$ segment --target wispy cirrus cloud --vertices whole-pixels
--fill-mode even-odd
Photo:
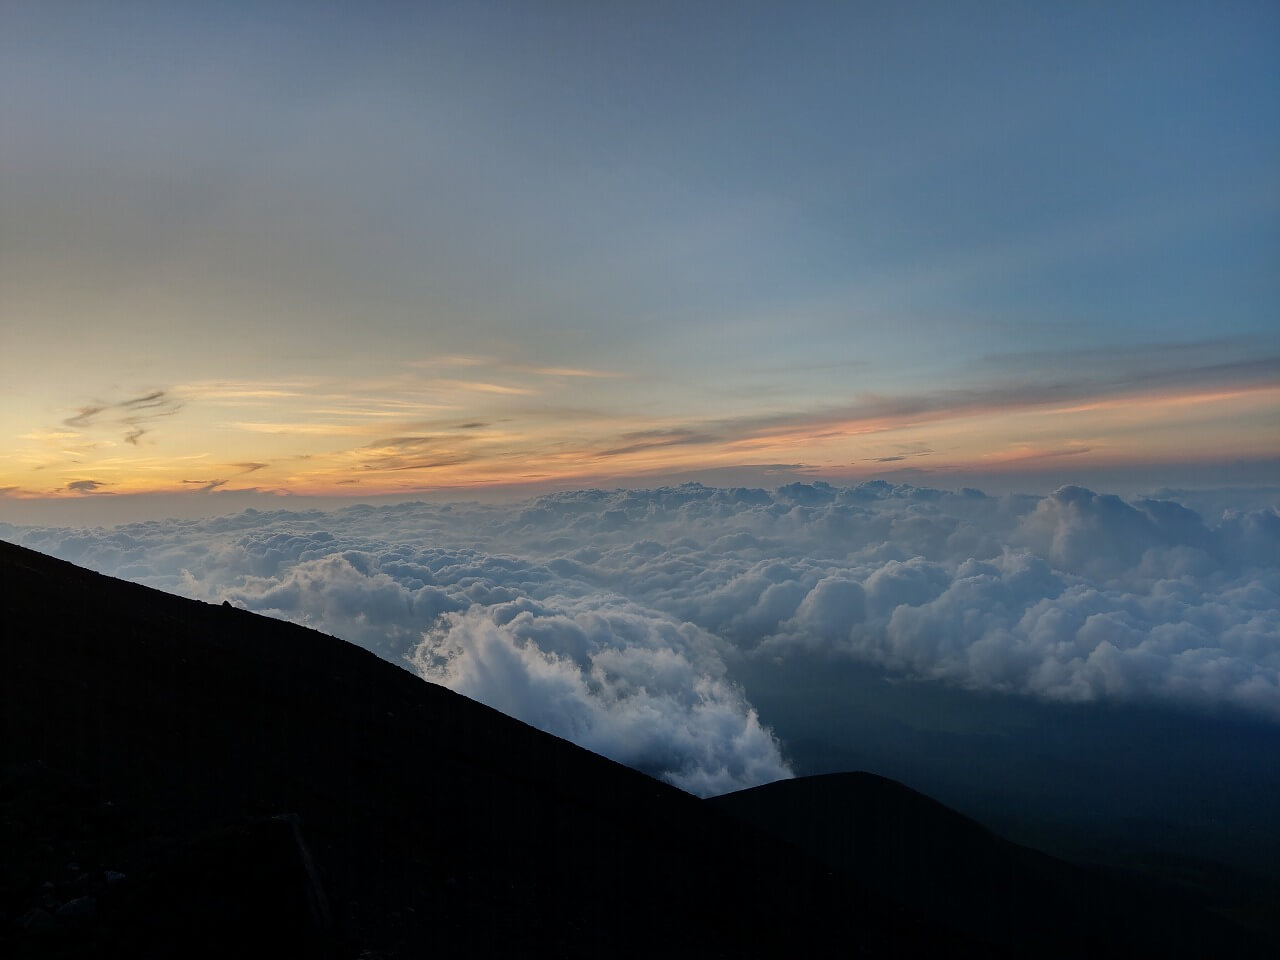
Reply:
[[[450,355],[406,361],[406,366],[418,369],[435,369],[453,367],[478,368],[548,377],[599,379],[617,379],[625,375],[617,371],[602,370],[583,367],[556,365],[541,365],[505,360],[491,356],[463,355]]]
[[[1054,449],[1039,449],[1020,446],[1010,451],[992,455],[987,458],[989,463],[1007,465],[1024,464],[1084,455],[1092,451],[1092,447],[1080,445]]]
[[[432,381],[432,386],[449,391],[460,391],[502,395],[507,396],[523,396],[532,395],[537,392],[533,388],[481,381],[450,379],[442,379]]]
[[[95,406],[81,406],[76,414],[64,420],[63,424],[76,430],[92,426],[96,417],[107,408],[101,405]]]
[[[312,378],[291,378],[281,381],[225,380],[209,380],[188,382],[174,388],[174,393],[189,402],[217,403],[222,402],[239,404],[258,401],[271,402],[304,396],[317,388],[322,381]]]
[[[129,410],[157,410],[170,408],[174,402],[166,397],[165,391],[157,390],[145,395],[121,401],[117,406]]]
[[[383,438],[351,452],[354,468],[364,471],[386,471],[435,470],[463,464],[474,459],[474,455],[458,448],[474,440],[469,435],[438,435],[414,435]]]
[[[807,472],[840,480],[917,463],[929,471],[1042,472],[1058,461],[1103,466],[1181,461],[1192,448],[1200,458],[1258,457],[1258,424],[1280,413],[1280,357],[1230,358],[1223,350],[1129,351],[1122,362],[1070,363],[1023,376],[922,391],[877,392],[853,389],[837,402],[807,402],[760,393],[746,412],[728,400],[724,416],[670,409],[633,385],[596,394],[590,380],[566,376],[553,390],[539,392],[533,365],[518,374],[510,363],[501,377],[492,360],[479,357],[455,358],[419,374],[353,379],[288,380],[275,387],[255,380],[186,385],[181,394],[153,389],[119,401],[88,403],[56,427],[23,435],[32,445],[21,452],[26,473],[74,462],[114,483],[182,486],[178,470],[125,458],[139,468],[127,479],[125,460],[107,472],[106,457],[155,444],[160,419],[184,410],[184,439],[207,450],[212,435],[235,442],[237,457],[218,456],[226,471],[257,472],[279,488],[315,493],[334,488],[357,469],[367,489],[389,492],[425,487],[502,483],[595,482],[591,477],[668,476],[768,462],[798,463]],[[475,376],[435,378],[428,374],[464,371]],[[575,368],[537,367],[550,377]]]
[[[80,407],[74,415],[63,420],[63,425],[77,431],[90,430],[98,427],[103,423],[125,427],[121,438],[127,443],[136,446],[142,436],[150,431],[143,425],[177,414],[184,404],[163,390],[155,390],[145,394],[113,402],[98,402]]]
[[[21,434],[20,439],[38,441],[62,441],[79,437],[81,434],[73,430],[40,429]]]
[[[559,367],[529,367],[520,369],[527,369],[532,373],[542,376],[599,379],[613,379],[620,378],[624,375],[617,372],[577,368]]]
[[[773,444],[794,444],[816,439],[847,438],[978,416],[1016,415],[1023,413],[1066,413],[1113,408],[1163,407],[1172,404],[1191,405],[1238,398],[1265,404],[1280,400],[1280,356],[1238,362],[1106,376],[1006,381],[1002,383],[918,393],[888,394],[865,393],[844,404],[765,412],[734,417],[700,420],[682,425],[682,429],[716,438],[729,445],[755,449]]]
[[[686,446],[698,446],[714,444],[721,438],[708,433],[699,433],[688,429],[677,428],[662,430],[635,431],[621,435],[624,444],[602,450],[595,454],[595,458],[611,458],[663,448]]]
[[[1207,377],[1219,381],[1224,373],[1232,380],[1240,372],[1247,377],[1260,371],[1264,377],[1274,374],[1277,360],[1273,353],[1274,345],[1261,340],[1237,337],[1178,342],[1154,341],[1102,347],[1076,347],[1071,349],[1010,351],[989,354],[975,361],[976,372],[983,376],[1037,373],[1047,371],[1088,370],[1093,377],[1111,380],[1130,380],[1154,377],[1182,380],[1190,374],[1195,381]]]
[[[449,355],[440,355],[405,361],[405,366],[416,368],[460,367],[471,367],[493,365],[493,360],[487,357],[472,355],[451,354]]]
[[[299,421],[233,421],[227,425],[249,433],[336,436],[350,436],[367,435],[378,428],[365,424],[349,424],[330,422],[312,422],[301,420]]]
[[[886,455],[864,458],[865,462],[884,463],[892,463],[899,462],[914,458],[931,456],[935,453],[933,449],[922,443],[898,444],[895,453]]]
[[[1232,431],[1218,426],[1257,419],[1267,409],[1280,412],[1280,385],[1263,382],[1221,388],[1212,383],[1214,376],[1234,377],[1238,370],[1217,366],[1162,373],[1160,390],[1147,388],[1147,381],[1046,380],[898,395],[864,394],[842,405],[765,411],[735,417],[645,420],[609,410],[543,409],[535,404],[512,406],[502,431],[479,427],[488,420],[467,421],[467,432],[455,421],[431,420],[413,424],[414,430],[345,452],[340,462],[360,464],[367,472],[433,470],[432,483],[510,482],[596,476],[607,461],[612,476],[668,471],[672,473],[766,461],[797,462],[822,476],[856,476],[858,472],[927,458],[932,470],[1039,470],[1049,463],[1069,459],[1098,464],[1169,461],[1185,456],[1186,436],[1168,428],[1166,412],[1174,404],[1214,427],[1207,435],[1224,445],[1234,442],[1248,452]],[[458,434],[473,431],[484,436],[484,444],[466,445]]]

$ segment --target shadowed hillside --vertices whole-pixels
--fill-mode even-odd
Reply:
[[[1064,936],[1063,911],[1024,909],[1022,879],[1032,877],[1027,896],[1062,890],[1064,864],[1001,842],[932,801],[874,777],[817,778],[750,791],[709,804],[426,682],[360,648],[294,625],[158,593],[0,542],[2,747],[0,754],[0,952],[17,956],[219,956],[271,950],[281,956],[551,955],[555,956],[929,954],[988,955],[1007,945],[1047,953],[1120,943],[1137,952],[1165,941],[1144,925],[1180,916],[1186,943],[1231,947],[1233,933],[1187,903],[1153,897],[1141,927],[1126,926],[1124,909]],[[1001,897],[1012,909],[986,909],[976,923],[965,919],[976,898]]]
[[[1018,953],[1037,953],[1049,939],[1065,952],[1088,953],[1105,944],[1111,949],[1193,957],[1250,951],[1250,939],[1223,919],[1210,916],[1204,904],[1187,891],[1099,867],[1072,864],[1005,840],[974,821],[897,782],[868,773],[846,773],[783,781],[715,798],[706,802],[769,835],[787,839],[798,848],[899,902],[967,934]]]
[[[3,595],[3,870],[0,885],[4,953],[20,955],[224,955],[243,947],[257,923],[290,956],[309,943],[312,953],[543,955],[779,955],[798,949],[956,946],[958,941],[777,843],[762,841],[688,794],[503,716],[332,637],[237,610],[193,602],[103,576],[0,542]]]

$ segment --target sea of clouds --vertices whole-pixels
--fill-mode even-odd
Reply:
[[[203,520],[147,521],[108,528],[0,527],[1,537],[103,572],[198,599],[234,604],[341,636],[495,708],[703,796],[790,776],[780,745],[735,680],[736,663],[802,661],[819,671],[834,658],[851,658],[894,675],[1059,701],[1142,702],[1229,709],[1280,722],[1280,512],[1274,507],[1200,513],[1173,499],[1124,499],[1067,486],[1048,496],[988,496],[977,490],[945,491],[876,481],[845,488],[796,483],[772,491],[687,484],[672,489],[559,492],[514,505],[408,503],[321,511],[249,511]]]

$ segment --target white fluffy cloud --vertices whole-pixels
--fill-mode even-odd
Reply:
[[[601,602],[548,605],[526,601],[475,607],[441,617],[412,654],[412,662],[424,676],[525,721],[701,795],[712,795],[789,776],[775,741],[735,686],[728,682],[713,639],[692,625],[658,618],[607,597]]]
[[[779,746],[733,679],[741,658],[854,658],[889,670],[971,688],[1070,701],[1138,701],[1227,706],[1280,720],[1280,515],[1274,507],[1204,516],[1170,499],[1124,500],[1068,486],[1047,497],[988,497],[975,490],[948,492],[874,482],[847,488],[795,483],[774,491],[686,486],[645,491],[583,491],[548,495],[514,506],[407,504],[327,512],[251,511],[208,520],[135,523],[108,529],[0,528],[4,537],[100,570],[201,599],[231,602],[340,635],[526,721],[705,795],[788,775]]]

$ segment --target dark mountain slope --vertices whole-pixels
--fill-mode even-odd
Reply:
[[[1010,852],[980,827],[918,795],[877,778],[813,778],[704,802],[422,680],[362,649],[300,627],[119,582],[0,541],[0,955],[11,956],[747,956],[1075,954],[1124,948],[1127,954],[1232,953],[1235,933],[1186,902],[1096,873],[1101,900],[1081,899],[1074,869],[1018,847]],[[1127,901],[1145,904],[1138,913],[1106,908]],[[1061,901],[1039,910],[1031,893]],[[1093,910],[1104,920],[1080,921],[1080,912]]]
[[[105,577],[0,541],[0,732],[0,954],[24,956],[356,955],[744,955],[977,950],[782,844],[759,837],[696,798],[478,705],[337,639],[238,610],[194,602]]]
[[[782,781],[705,801],[770,835],[785,839],[854,879],[952,927],[1018,954],[1042,953],[1050,942],[1055,951],[1081,955],[1106,950],[1188,957],[1261,954],[1262,944],[1223,918],[1213,916],[1202,899],[1189,892],[1110,869],[1072,864],[1005,840],[974,821],[897,782],[868,773],[844,773]]]

